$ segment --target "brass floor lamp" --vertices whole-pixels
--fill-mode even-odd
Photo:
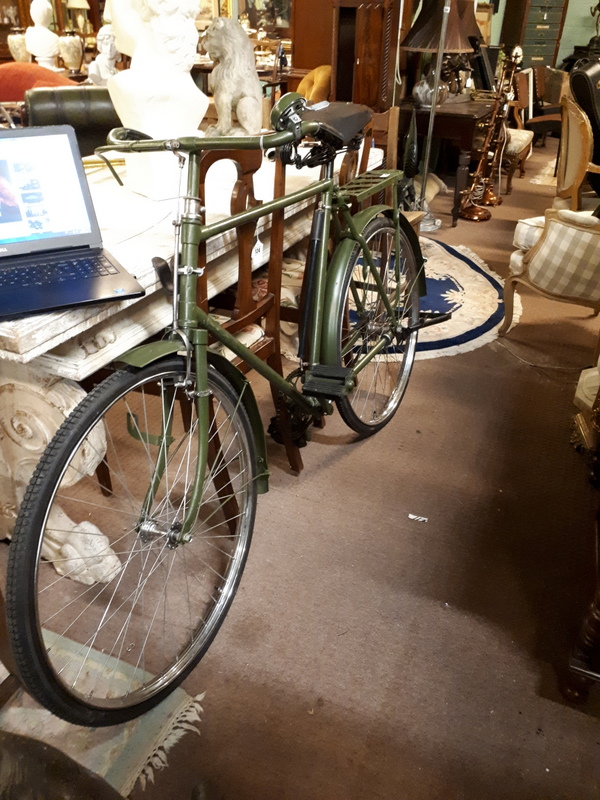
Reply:
[[[431,101],[428,124],[428,130],[425,141],[425,151],[422,164],[422,180],[420,196],[415,202],[416,210],[423,210],[427,212],[419,227],[425,232],[437,230],[443,223],[432,215],[428,208],[426,200],[426,192],[434,124],[439,95],[442,64],[444,54],[473,52],[473,49],[461,26],[456,0],[424,0],[421,9],[408,34],[402,42],[401,47],[408,51],[437,54],[431,86]]]

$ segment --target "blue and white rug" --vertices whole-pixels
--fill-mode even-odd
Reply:
[[[427,295],[421,298],[420,308],[424,311],[453,312],[450,321],[420,330],[417,348],[417,359],[423,359],[456,354],[476,349],[494,340],[497,336],[504,314],[503,291],[503,280],[488,267],[475,253],[463,246],[454,247],[422,237],[420,240],[423,254],[426,258]],[[515,294],[514,322],[518,322],[521,312],[521,302]]]

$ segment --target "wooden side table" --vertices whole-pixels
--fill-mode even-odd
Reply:
[[[452,210],[452,227],[456,226],[461,202],[461,192],[467,188],[473,144],[477,130],[486,127],[494,105],[486,100],[471,100],[460,94],[456,100],[451,98],[436,109],[433,131],[433,138],[449,140],[460,148],[454,195],[454,204]],[[399,135],[401,140],[408,130],[414,105],[411,99],[401,102],[400,111]],[[428,129],[430,109],[419,109],[416,114],[417,122],[417,130],[420,135],[426,135]]]

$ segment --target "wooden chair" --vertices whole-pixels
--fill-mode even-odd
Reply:
[[[398,106],[393,106],[383,113],[374,113],[365,135],[365,143],[384,150],[384,168],[397,169],[398,155],[399,117],[400,110]],[[367,169],[369,149],[365,146],[363,150],[359,171],[363,172]]]
[[[562,97],[569,94],[569,73],[546,65],[539,65],[533,68],[534,80],[534,116],[542,116],[552,114],[560,114]]]
[[[281,290],[281,263],[283,247],[284,221],[284,209],[273,212],[270,233],[270,253],[268,265],[267,293],[262,299],[254,300],[252,282],[253,277],[252,250],[255,239],[256,221],[239,226],[236,230],[238,255],[238,279],[235,287],[210,300],[211,307],[217,306],[220,314],[224,314],[229,318],[221,323],[231,334],[236,335],[249,326],[263,324],[265,333],[250,347],[256,355],[265,361],[282,376],[283,368],[280,348]],[[254,197],[253,176],[261,166],[263,155],[261,151],[207,151],[201,160],[199,175],[199,197],[202,205],[206,206],[206,177],[209,169],[219,159],[231,159],[237,168],[237,180],[232,194],[230,211],[232,215],[259,204]],[[273,401],[281,416],[283,441],[291,468],[299,473],[303,467],[298,445],[293,441],[285,407],[279,407],[277,391],[272,388]],[[197,283],[197,304],[205,310],[209,311],[206,242],[200,244],[198,266],[204,270]],[[274,198],[285,195],[285,168],[278,159],[275,166]],[[237,358],[232,362],[245,373],[250,369],[246,363]]]
[[[529,103],[530,76],[523,73],[516,73],[513,80],[514,100],[509,102],[509,125],[512,123],[507,132],[507,139],[503,155],[503,160],[507,175],[505,194],[512,194],[512,179],[518,166],[521,179],[525,174],[525,161],[530,156],[535,133],[529,122],[525,122],[525,116]]]
[[[522,111],[526,104],[521,94],[521,99],[517,96],[510,103],[512,114],[513,127],[507,128],[507,139],[503,155],[507,174],[505,194],[509,195],[512,191],[512,179],[517,168],[519,166],[520,178],[524,177],[525,171],[525,162],[531,153],[534,135],[533,131],[526,129],[522,117]],[[516,78],[521,77],[517,74]]]
[[[382,149],[384,158],[382,168],[396,169],[398,156],[399,116],[399,107],[393,106],[385,112],[374,113],[365,131],[364,144],[361,153],[353,152],[347,152],[340,173],[340,184],[346,183],[358,174],[367,171],[371,149],[374,147]],[[386,202],[392,201],[388,194]]]
[[[600,166],[592,163],[593,143],[593,134],[589,120],[583,109],[567,96],[561,100],[562,112],[562,127],[557,174],[557,196],[553,204],[554,208],[569,208],[574,211],[584,208],[593,209],[600,204],[600,198],[596,195],[589,198],[583,198],[583,185],[588,172],[600,175]]]

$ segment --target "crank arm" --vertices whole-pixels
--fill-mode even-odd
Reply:
[[[407,326],[406,331],[411,332],[419,330],[423,328],[432,326],[449,320],[452,316],[452,312],[419,312],[419,320],[417,323]]]

